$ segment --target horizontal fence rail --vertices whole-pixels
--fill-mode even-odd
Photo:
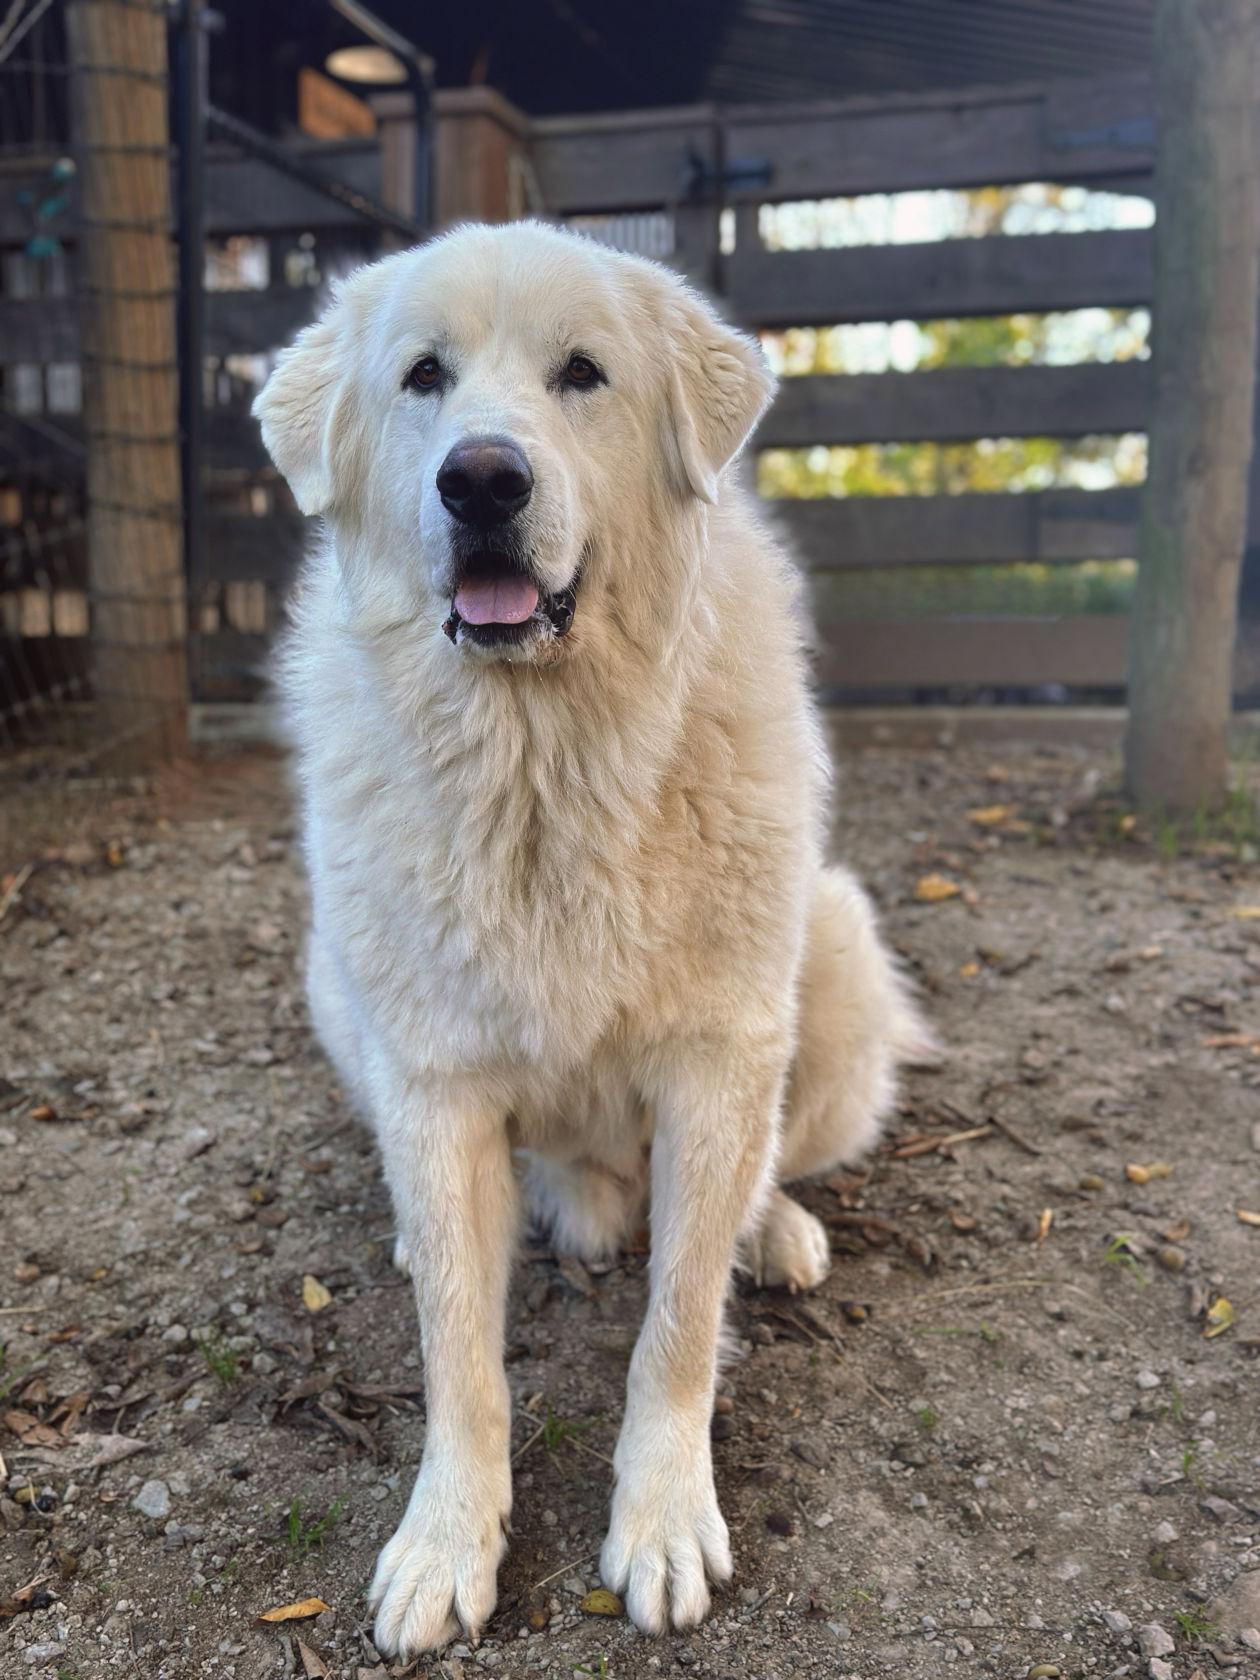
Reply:
[[[800,200],[1039,182],[1150,196],[1155,141],[1149,85],[1136,76],[970,92],[725,108],[710,105],[530,121],[481,89],[437,96],[437,180],[467,185],[483,168],[507,171],[484,188],[483,214],[534,212],[671,263],[709,289],[745,327],[762,331],[1150,306],[1154,239],[1149,228],[989,235],[919,243],[776,250],[762,242],[759,209]],[[287,173],[220,140],[207,147],[206,224],[212,242],[253,241],[267,254],[260,283],[205,293],[208,400],[204,427],[205,536],[199,577],[190,580],[197,692],[207,699],[256,693],[267,640],[309,531],[264,455],[248,406],[266,359],[314,316],[327,279],[379,251],[381,228],[367,228],[347,198],[389,204],[382,141],[298,141]],[[1124,687],[1127,620],[1123,611],[1034,615],[845,616],[843,583],[913,568],[1065,568],[1135,556],[1139,491],[1131,486],[944,495],[853,495],[768,501],[767,520],[788,535],[817,582],[822,632],[817,671],[825,687],[858,693],[1060,687],[1118,692]],[[787,376],[752,445],[755,451],[867,445],[967,445],[977,440],[1113,436],[1144,431],[1153,393],[1147,360]],[[67,261],[38,272],[17,261],[0,290],[0,351],[8,413],[0,419],[0,484],[56,483],[74,500],[83,481],[85,445],[80,415],[18,396],[81,359],[80,316],[74,281],[77,204],[71,182],[57,230]],[[52,158],[0,158],[0,260],[20,254],[32,232],[19,190],[46,177]],[[1260,698],[1260,659],[1248,630],[1235,671],[1239,693]],[[447,220],[479,213],[475,201],[447,202]],[[1252,494],[1252,541],[1260,554],[1260,495]],[[306,176],[344,183],[340,197],[313,188]],[[443,99],[456,156],[443,153]],[[0,590],[38,586],[26,578],[6,581]]]

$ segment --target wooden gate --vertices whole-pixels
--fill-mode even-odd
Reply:
[[[1150,305],[1153,234],[1148,226],[797,250],[772,249],[763,232],[763,206],[925,189],[1056,183],[1149,196],[1154,142],[1149,86],[1137,77],[940,95],[753,107],[700,107],[530,121],[487,89],[438,96],[434,186],[439,220],[541,214],[673,264],[717,296],[733,316],[754,330]],[[951,495],[831,496],[774,503],[817,582],[823,634],[819,680],[843,695],[944,696],[1041,689],[1119,697],[1125,678],[1127,621],[1123,612],[855,616],[834,606],[827,581],[915,568],[1062,567],[1134,556],[1137,489],[1112,486]],[[202,575],[190,580],[198,697],[236,699],[257,691],[263,654],[306,531],[286,491],[266,462],[247,407],[272,353],[316,312],[323,281],[379,249],[379,233],[346,208],[224,145],[208,155],[207,529]],[[950,444],[979,439],[1142,433],[1151,397],[1148,362],[1054,365],[788,377],[754,444],[755,451],[888,442]],[[23,253],[31,225],[17,190],[54,160],[0,160],[0,348],[8,415],[0,429],[0,463],[26,496],[50,461],[72,502],[83,444],[72,401],[51,402],[52,371],[73,369],[78,357],[72,188],[66,192],[65,260],[33,270]],[[304,163],[387,202],[388,147],[399,139],[396,121],[386,139],[300,143]],[[1246,620],[1236,665],[1239,697],[1260,698],[1260,629]],[[63,583],[60,606],[30,620],[87,630]],[[1252,559],[1260,552],[1260,497],[1253,496]],[[81,537],[70,531],[66,554],[79,553]]]

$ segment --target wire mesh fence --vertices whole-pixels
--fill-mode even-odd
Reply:
[[[43,825],[65,830],[69,805],[93,805],[106,784],[180,748],[186,712],[186,642],[168,101],[167,7],[162,0],[74,0],[44,20],[40,8],[11,8],[0,43],[0,72],[15,90],[5,107],[20,134],[4,136],[9,190],[4,208],[4,416],[0,428],[0,820],[0,846]],[[40,56],[18,60],[10,50],[22,40]]]

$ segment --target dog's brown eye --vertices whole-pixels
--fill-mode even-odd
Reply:
[[[405,383],[409,389],[428,390],[432,389],[439,383],[442,373],[441,365],[435,357],[429,356],[421,359],[410,369]]]
[[[582,355],[574,354],[569,359],[565,368],[565,378],[568,383],[578,386],[589,386],[600,382],[602,378],[599,370],[590,359]]]

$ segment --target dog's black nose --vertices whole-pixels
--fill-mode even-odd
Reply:
[[[529,500],[534,485],[528,462],[519,447],[508,439],[492,437],[462,441],[450,450],[436,476],[436,484],[444,506],[460,522],[486,527],[501,524],[519,512]]]

